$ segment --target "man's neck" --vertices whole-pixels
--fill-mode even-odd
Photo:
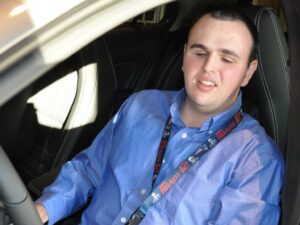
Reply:
[[[194,127],[198,128],[202,126],[203,122],[208,119],[211,115],[210,113],[206,113],[202,112],[187,99],[183,102],[183,104],[181,110],[181,118],[184,123],[186,127]]]

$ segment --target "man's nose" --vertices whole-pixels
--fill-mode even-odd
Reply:
[[[207,56],[207,57],[205,61],[204,67],[204,71],[208,73],[215,72],[216,66],[217,66],[217,62],[215,56],[214,56],[210,54],[208,55]]]

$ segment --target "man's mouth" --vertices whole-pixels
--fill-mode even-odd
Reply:
[[[203,85],[210,87],[216,86],[216,84],[211,81],[205,80],[201,80],[197,81],[199,82]]]

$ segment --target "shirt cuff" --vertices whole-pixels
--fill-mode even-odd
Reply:
[[[55,194],[49,193],[47,193],[35,201],[35,203],[38,203],[44,206],[47,212],[48,216],[48,225],[52,225],[54,224],[65,216],[64,214],[65,214],[64,206],[63,202],[61,198]]]

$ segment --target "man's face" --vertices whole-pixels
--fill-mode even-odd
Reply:
[[[187,104],[190,104],[202,113],[215,114],[224,111],[233,104],[237,97],[241,86],[246,86],[257,66],[257,61],[248,62],[253,42],[249,31],[244,23],[240,21],[225,21],[213,18],[209,15],[205,15],[195,24],[190,33],[187,45],[186,45],[184,54],[183,67],[185,86],[187,93]]]

